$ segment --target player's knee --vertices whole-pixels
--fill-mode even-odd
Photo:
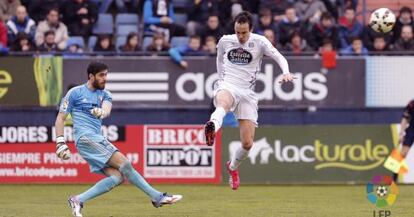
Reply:
[[[131,162],[130,161],[126,161],[120,166],[119,170],[121,173],[122,174],[126,176],[130,174],[134,169],[132,166]]]
[[[123,175],[112,175],[109,177],[113,180],[114,186],[114,187],[120,185],[124,180],[122,176]]]
[[[243,149],[248,150],[250,150],[251,149],[253,144],[253,140],[248,140],[246,141],[242,141],[242,145]]]

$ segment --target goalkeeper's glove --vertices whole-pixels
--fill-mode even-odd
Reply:
[[[107,116],[105,111],[101,108],[96,107],[90,110],[91,114],[97,118],[102,119],[106,117]]]
[[[67,145],[63,136],[58,136],[56,139],[56,153],[58,157],[64,160],[66,160],[70,158],[71,157],[71,153],[68,146]]]

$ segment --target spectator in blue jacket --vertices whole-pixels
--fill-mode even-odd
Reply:
[[[16,10],[16,15],[11,18],[6,24],[8,29],[8,41],[9,43],[13,43],[16,39],[18,32],[22,32],[26,33],[30,42],[33,42],[36,30],[36,25],[34,21],[28,16],[25,6],[19,5]]]
[[[146,0],[144,4],[144,15],[143,13],[144,19],[145,29],[148,31],[158,32],[162,32],[167,35],[172,36],[186,36],[186,29],[182,26],[175,23],[175,15],[173,5],[170,0]],[[169,32],[165,32],[166,29]]]
[[[362,39],[357,37],[353,37],[351,40],[351,45],[341,50],[341,54],[344,55],[359,56],[363,56],[368,55],[368,50],[363,44]]]
[[[174,62],[178,63],[180,66],[184,68],[184,69],[188,67],[188,63],[184,60],[182,56],[200,56],[207,55],[207,53],[202,49],[200,36],[194,35],[189,38],[189,42],[187,45],[175,47],[170,49],[169,53]]]
[[[340,42],[342,48],[347,48],[351,43],[351,39],[355,37],[361,38],[363,31],[363,25],[358,21],[357,20],[355,14],[355,9],[354,9],[350,7],[345,10],[344,16],[340,17],[338,21],[340,28],[339,32]]]

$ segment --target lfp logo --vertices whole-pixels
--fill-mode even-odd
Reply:
[[[395,202],[399,193],[398,187],[393,180],[392,176],[374,176],[371,180],[366,186],[367,196],[368,200],[378,208],[382,208],[393,205]],[[391,216],[391,211],[387,210],[378,210],[378,216]],[[374,210],[374,217],[377,216]]]

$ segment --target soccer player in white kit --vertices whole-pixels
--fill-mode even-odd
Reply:
[[[214,91],[214,104],[216,107],[209,120],[205,125],[206,144],[210,146],[214,144],[215,135],[222,125],[223,119],[227,112],[232,111],[235,115],[239,122],[240,133],[240,137],[242,145],[227,163],[227,170],[229,174],[229,184],[233,190],[237,190],[240,184],[238,168],[242,161],[246,159],[253,144],[255,129],[257,127],[258,109],[258,99],[257,95],[254,91],[256,77],[260,70],[263,56],[265,55],[270,57],[276,61],[282,69],[283,75],[281,82],[291,82],[295,77],[290,73],[287,61],[270,42],[263,36],[252,33],[252,15],[245,11],[238,14],[234,19],[234,23],[235,34],[222,36],[217,46],[217,71],[219,75],[219,80]]]

